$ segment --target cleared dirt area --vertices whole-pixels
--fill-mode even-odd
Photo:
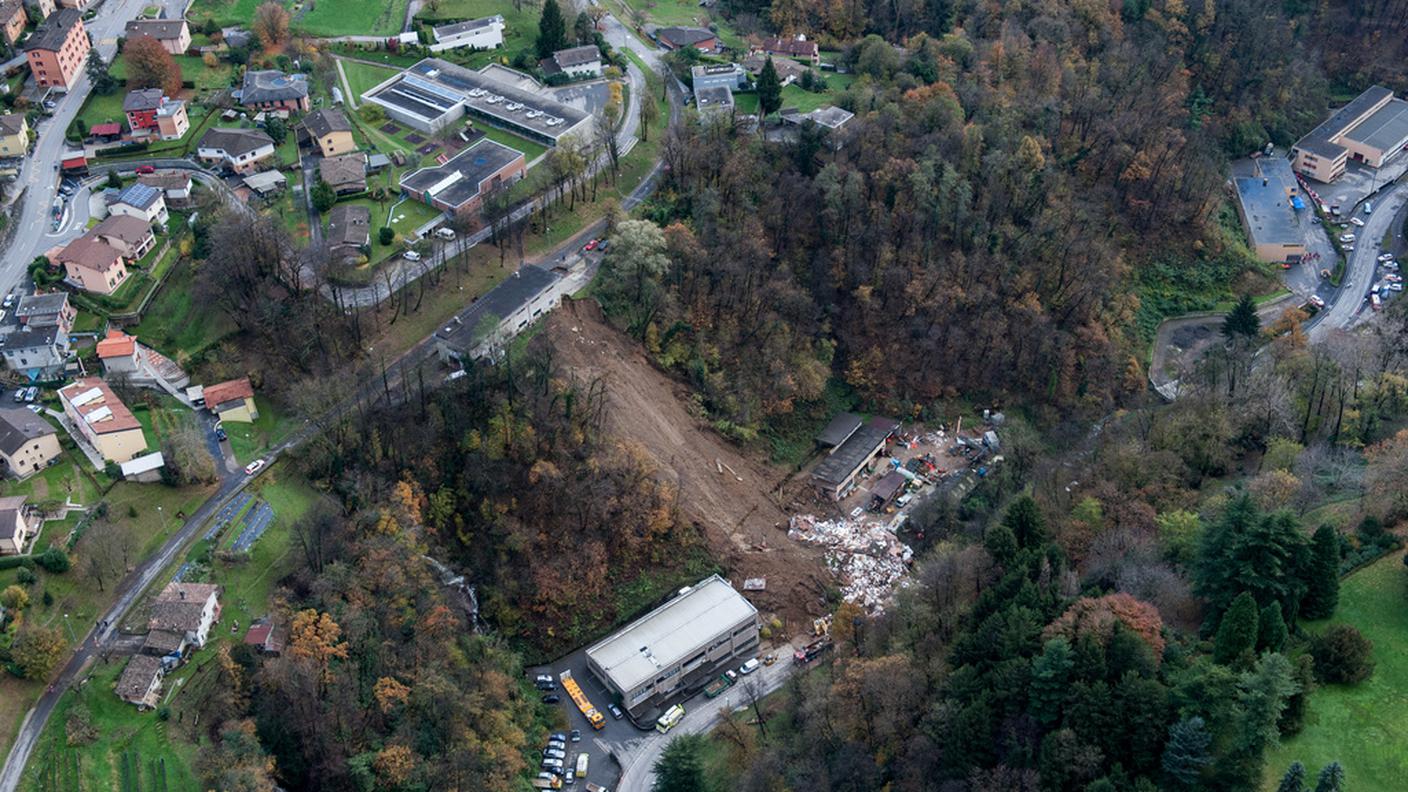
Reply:
[[[786,534],[788,516],[773,495],[787,473],[745,455],[689,413],[685,405],[686,389],[653,366],[635,342],[609,326],[595,301],[568,301],[550,317],[547,334],[557,348],[562,366],[584,384],[601,379],[607,388],[607,428],[618,437],[638,443],[655,461],[662,475],[678,485],[682,514],[702,527],[713,550],[737,588],[748,578],[766,578],[766,590],[747,592],[754,604],[783,618],[789,634],[810,625],[811,618],[824,612],[824,592],[834,582],[818,548],[794,543]]]

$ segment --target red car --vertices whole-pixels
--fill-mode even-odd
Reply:
[[[154,166],[150,165],[141,165],[136,168],[135,172],[140,175],[153,174],[156,170]]]
[[[584,251],[590,251],[595,250],[598,244],[598,240],[592,238],[584,247]]]

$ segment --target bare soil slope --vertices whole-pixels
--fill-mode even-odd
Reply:
[[[746,578],[766,578],[766,591],[747,592],[753,603],[784,618],[791,632],[809,625],[810,617],[822,613],[824,591],[833,582],[818,549],[791,541],[786,534],[788,515],[773,496],[786,473],[745,455],[690,414],[685,405],[686,389],[653,366],[636,342],[608,325],[595,301],[565,301],[562,309],[553,313],[547,330],[564,368],[584,384],[600,379],[606,386],[608,430],[643,447],[657,464],[660,474],[677,485],[682,513],[703,528],[712,549],[738,588]]]

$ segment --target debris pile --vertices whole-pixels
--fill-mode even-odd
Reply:
[[[883,522],[844,520],[822,520],[810,515],[797,515],[790,518],[788,534],[791,539],[822,545],[826,548],[825,558],[828,566],[841,582],[844,601],[859,605],[874,614],[882,611],[895,587],[906,577],[914,550],[897,538],[890,527]]]

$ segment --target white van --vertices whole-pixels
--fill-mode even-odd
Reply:
[[[455,239],[456,235],[455,231],[448,227],[439,227],[435,232],[436,236],[443,240],[451,240]]]
[[[583,778],[587,777],[589,762],[589,755],[585,752],[578,755],[576,763],[576,777]]]

